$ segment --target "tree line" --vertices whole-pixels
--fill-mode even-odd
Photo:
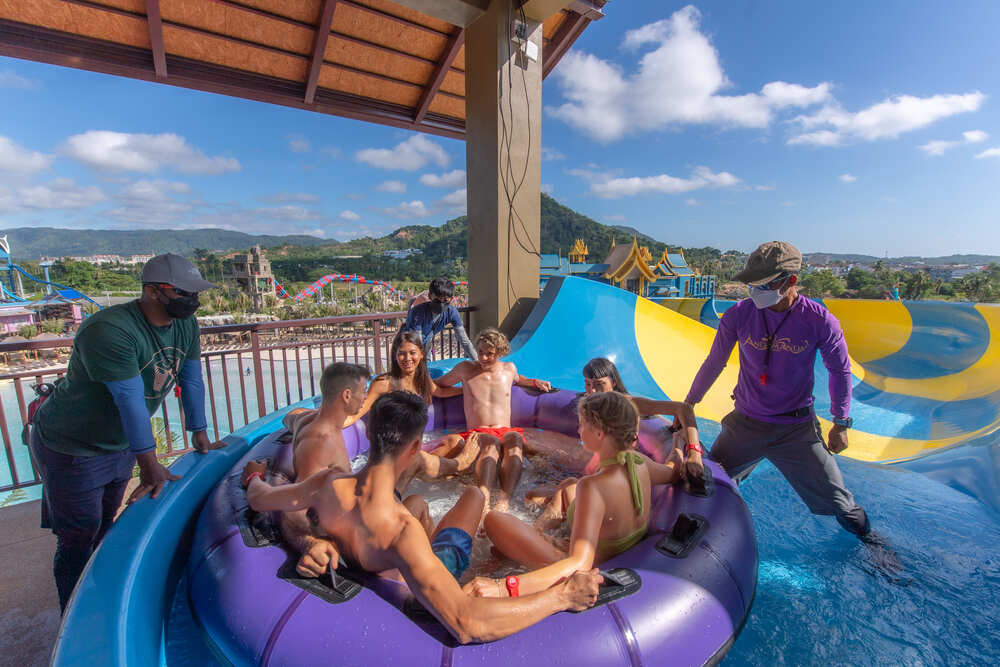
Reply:
[[[806,272],[801,278],[799,283],[803,292],[812,297],[837,297],[875,299],[882,299],[898,290],[899,298],[911,300],[929,299],[970,301],[981,303],[1000,301],[1000,264],[991,263],[984,270],[971,273],[951,281],[934,276],[926,269],[911,271],[894,269],[884,262],[878,260],[870,271],[860,267],[853,267],[841,278],[828,269]]]

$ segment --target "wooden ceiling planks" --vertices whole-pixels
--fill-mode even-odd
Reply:
[[[335,0],[332,17],[323,14],[333,0],[101,0],[0,0],[0,54],[31,59],[271,102],[459,138],[464,130],[465,103],[464,40],[455,40],[458,28],[388,0]],[[546,75],[591,20],[565,9],[542,22],[544,69]],[[602,4],[601,0],[586,0],[589,5]]]

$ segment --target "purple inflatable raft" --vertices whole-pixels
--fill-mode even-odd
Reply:
[[[703,484],[654,488],[649,534],[639,545],[601,565],[609,575],[596,607],[581,613],[559,613],[510,637],[486,644],[459,645],[436,620],[416,604],[405,585],[358,572],[314,581],[296,577],[293,558],[277,541],[272,521],[262,521],[249,512],[238,477],[247,459],[288,457],[288,446],[279,442],[280,432],[261,441],[226,476],[206,504],[199,519],[187,568],[192,609],[220,660],[236,665],[363,665],[506,666],[511,664],[592,666],[623,665],[701,665],[718,663],[735,640],[750,610],[754,596],[758,561],[751,517],[733,482],[711,461]],[[515,388],[512,403],[514,425],[555,431],[576,437],[575,392],[563,391],[540,395]],[[465,425],[461,397],[434,401],[428,429],[460,429]],[[658,418],[643,421],[639,443],[646,454],[662,461],[661,431],[666,421]],[[351,457],[368,449],[363,422],[344,432]]]

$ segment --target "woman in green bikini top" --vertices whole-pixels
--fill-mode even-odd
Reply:
[[[628,397],[616,392],[587,394],[578,402],[579,430],[583,447],[598,456],[601,463],[596,473],[579,479],[567,479],[560,486],[535,524],[529,526],[510,514],[493,511],[486,516],[484,523],[486,531],[496,549],[506,556],[536,569],[519,577],[518,593],[526,595],[543,590],[579,570],[588,570],[643,540],[648,526],[652,484],[674,484],[680,477],[681,455],[673,449],[665,465],[658,463],[635,450],[639,423],[638,411]],[[508,595],[504,580],[477,578],[465,586],[473,593],[485,597]],[[569,543],[561,549],[546,533],[565,519],[571,528]]]

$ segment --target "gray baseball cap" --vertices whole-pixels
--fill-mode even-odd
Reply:
[[[194,264],[184,257],[173,253],[168,253],[155,256],[144,265],[141,276],[141,283],[164,283],[188,292],[198,292],[218,286],[203,279],[200,272]]]
[[[749,255],[745,268],[733,278],[737,281],[756,286],[764,285],[784,274],[796,273],[801,270],[802,262],[801,252],[794,246],[786,242],[780,241],[772,241],[761,245]]]

